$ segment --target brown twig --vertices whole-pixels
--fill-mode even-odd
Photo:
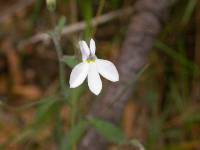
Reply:
[[[13,84],[17,86],[22,84],[23,82],[22,68],[20,62],[19,56],[16,52],[10,41],[9,43],[10,39],[6,40],[2,42],[2,47],[5,53],[8,63],[10,71],[11,76],[12,76],[14,84],[13,82]]]
[[[158,34],[162,28],[162,24],[165,20],[167,12],[169,5],[169,0],[139,0],[135,3],[134,8],[135,13],[132,18],[126,38],[122,48],[122,53],[118,61],[118,67],[120,75],[120,81],[116,84],[110,85],[103,96],[97,101],[95,103],[89,115],[94,117],[98,117],[106,120],[115,124],[119,123],[124,107],[132,93],[133,87],[130,88],[125,91],[122,96],[118,99],[116,103],[112,104],[113,100],[112,101],[113,95],[118,95],[122,91],[124,86],[128,84],[135,77],[136,79],[137,74],[140,70],[146,63],[147,56],[153,45],[155,39]],[[86,135],[83,139],[79,147],[80,150],[99,150],[106,149],[108,142],[93,129],[89,129]],[[111,105],[113,106],[108,109],[111,111],[104,111],[107,107]]]
[[[95,18],[91,20],[91,25],[94,27],[103,24],[121,16],[129,16],[133,11],[134,10],[130,7],[115,11],[109,13]],[[42,33],[34,35],[34,36],[27,40],[21,42],[19,46],[22,47],[27,46],[27,45],[36,43],[40,42],[44,42],[48,43],[49,39],[50,41],[50,36],[47,34],[48,32],[44,33]],[[86,27],[87,26],[85,22],[83,20],[82,22],[76,23],[68,26],[63,29],[62,33],[63,35],[67,35],[84,30]]]

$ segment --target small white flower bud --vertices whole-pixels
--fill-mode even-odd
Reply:
[[[46,0],[47,5],[47,9],[48,7],[49,11],[53,11],[51,12],[55,11],[56,7],[56,0]]]

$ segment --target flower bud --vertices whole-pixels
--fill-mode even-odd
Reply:
[[[55,11],[56,7],[56,0],[46,0],[48,10],[52,12]]]

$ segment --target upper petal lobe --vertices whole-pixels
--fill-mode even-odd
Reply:
[[[90,41],[90,50],[92,55],[95,55],[96,47],[95,42],[92,38]]]
[[[85,61],[88,57],[90,54],[90,50],[86,42],[84,41],[80,41],[79,44],[82,55],[82,60]]]

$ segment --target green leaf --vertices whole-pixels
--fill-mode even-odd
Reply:
[[[84,133],[86,130],[88,123],[87,121],[80,121],[77,125],[71,128],[71,129],[66,136],[65,138],[64,136],[61,146],[61,150],[70,150],[74,147],[73,146],[77,144],[81,137]]]
[[[41,125],[42,124],[50,118],[51,118],[51,117],[53,113],[53,112],[57,111],[58,101],[57,97],[50,97],[45,100],[47,101],[45,101],[38,106],[38,110],[36,116],[35,126]]]
[[[62,32],[63,28],[65,27],[66,21],[66,17],[64,16],[62,16],[59,20],[57,25],[56,28],[57,31]]]
[[[79,63],[75,56],[64,56],[62,60],[62,62],[63,62],[71,68],[72,68],[78,64]]]
[[[125,141],[125,137],[121,129],[117,127],[110,123],[103,120],[97,119],[90,119],[90,124],[103,136],[108,140],[111,142],[119,143],[120,144],[124,142]]]

